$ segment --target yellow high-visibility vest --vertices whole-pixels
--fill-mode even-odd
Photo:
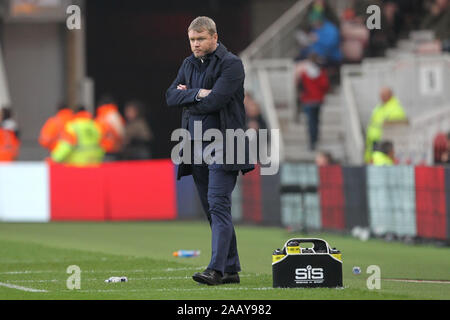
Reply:
[[[387,155],[384,153],[380,151],[375,151],[372,156],[373,164],[373,165],[378,166],[387,166],[394,165],[394,161]]]
[[[100,147],[101,137],[101,131],[97,124],[92,119],[86,118],[76,118],[66,124],[65,130],[66,132],[65,138],[59,140],[55,148],[51,154],[51,156],[54,161],[77,166],[82,166],[99,164],[102,162],[104,155],[104,150]]]
[[[384,104],[380,104],[373,110],[371,118],[369,124],[367,128],[366,137],[366,143],[365,160],[367,164],[372,160],[373,144],[376,142],[380,141],[383,135],[383,126],[386,121],[399,121],[407,119],[404,110],[399,101],[396,97],[391,97],[391,99]]]

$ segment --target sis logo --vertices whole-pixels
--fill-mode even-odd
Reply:
[[[305,268],[297,268],[295,271],[295,281],[297,284],[304,283],[322,283],[324,280],[324,275],[323,268],[314,268],[313,269],[311,265],[309,265]]]

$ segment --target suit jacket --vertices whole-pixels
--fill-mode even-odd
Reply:
[[[190,114],[191,115],[206,114],[219,112],[220,122],[220,127],[224,140],[224,153],[223,158],[225,163],[227,148],[225,144],[226,129],[241,129],[245,131],[246,127],[245,123],[244,92],[244,87],[243,87],[245,74],[242,62],[239,58],[227,50],[225,46],[221,43],[213,54],[206,72],[204,82],[204,89],[212,89],[211,93],[206,97],[197,102],[196,96],[200,88],[190,88],[190,81],[196,57],[193,54],[184,60],[179,70],[176,78],[166,92],[166,102],[169,107],[180,107],[183,109],[182,120],[182,128],[187,129]],[[222,164],[223,169],[229,171],[241,171],[243,174],[254,169],[254,165],[249,162],[249,147],[248,142],[246,139],[245,150],[245,163],[241,164],[237,164],[237,152],[234,152],[234,162],[231,164]],[[182,163],[178,168],[177,178],[179,179],[183,176],[192,174],[191,165]],[[187,86],[188,90],[177,90],[177,84],[183,84]]]

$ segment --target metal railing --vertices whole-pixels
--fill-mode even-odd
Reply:
[[[0,45],[0,110],[2,107],[9,106],[10,104],[10,97],[9,92],[6,75],[6,71],[4,65],[1,43]]]
[[[384,58],[366,59],[361,63],[361,76],[351,81],[355,94],[355,99],[360,115],[362,125],[366,126],[369,120],[374,107],[379,103],[379,90],[384,86],[388,86],[392,88],[395,96],[399,99],[403,106],[407,115],[410,119],[446,104],[450,99],[450,90],[445,90],[450,87],[450,55],[446,54],[440,55],[421,56],[411,54],[409,55],[388,59]]]
[[[292,35],[296,28],[300,25],[302,16],[306,13],[306,9],[312,2],[312,0],[301,0],[296,3],[282,15],[246,48],[240,55],[243,60],[263,59],[272,58],[289,57],[289,53],[293,52],[287,49],[292,47],[293,44],[295,48],[297,48],[294,37]]]
[[[341,68],[342,82],[342,91],[341,102],[346,116],[343,119],[345,127],[345,138],[346,144],[345,144],[347,156],[350,164],[356,165],[360,165],[364,163],[364,140],[363,129],[360,118],[358,108],[355,101],[355,97],[350,78],[351,76],[360,74],[360,68],[356,66],[346,65]]]
[[[390,125],[384,128],[383,138],[393,141],[396,154],[401,163],[422,164],[433,165],[433,140],[437,133],[450,131],[450,91],[445,88],[450,88],[450,55],[446,54],[427,56],[420,56],[411,54],[390,59],[383,58],[365,59],[360,66],[342,66],[342,101],[346,116],[346,149],[351,164],[361,164],[364,145],[363,135],[363,128],[367,127],[373,109],[379,102],[379,91],[382,86],[390,86],[403,105],[409,121],[409,125]]]
[[[384,127],[384,138],[391,140],[393,142],[397,160],[402,164],[412,164],[417,165],[421,164],[430,165],[434,165],[433,143],[437,134],[442,133],[446,133],[450,131],[450,103],[428,113],[412,119],[407,125],[395,125]]]
[[[294,73],[294,64],[293,59],[298,48],[294,35],[296,29],[301,24],[302,18],[306,10],[313,0],[301,0],[296,3],[282,15],[248,46],[240,55],[243,62],[246,73],[245,89],[253,94],[255,99],[259,103],[263,115],[268,125],[269,129],[280,129],[279,140],[271,143],[279,143],[278,147],[280,151],[280,161],[283,161],[285,156],[282,130],[280,123],[279,118],[292,119],[295,113],[296,103],[296,95]]]
[[[438,133],[445,133],[450,132],[450,100],[449,104],[431,112],[420,117],[412,120],[411,124],[410,143],[412,144],[416,143],[421,140],[425,148],[425,163],[429,165],[433,165],[433,143],[434,139]]]
[[[269,128],[274,129],[279,129],[280,125],[277,116],[275,112],[274,100],[270,86],[269,77],[267,71],[263,69],[258,69],[257,73],[262,96],[265,102],[265,106],[263,114],[267,120],[269,118]],[[275,150],[279,150],[279,161],[284,161],[284,145],[281,132],[280,133],[280,140],[271,140],[271,144],[274,144]]]

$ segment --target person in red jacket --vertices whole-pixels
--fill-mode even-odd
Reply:
[[[300,74],[301,89],[300,96],[300,100],[303,111],[305,112],[308,120],[309,146],[310,150],[315,150],[318,139],[320,116],[320,109],[326,94],[329,88],[329,79],[326,70],[320,66],[318,56],[315,54],[311,54],[308,60]]]

